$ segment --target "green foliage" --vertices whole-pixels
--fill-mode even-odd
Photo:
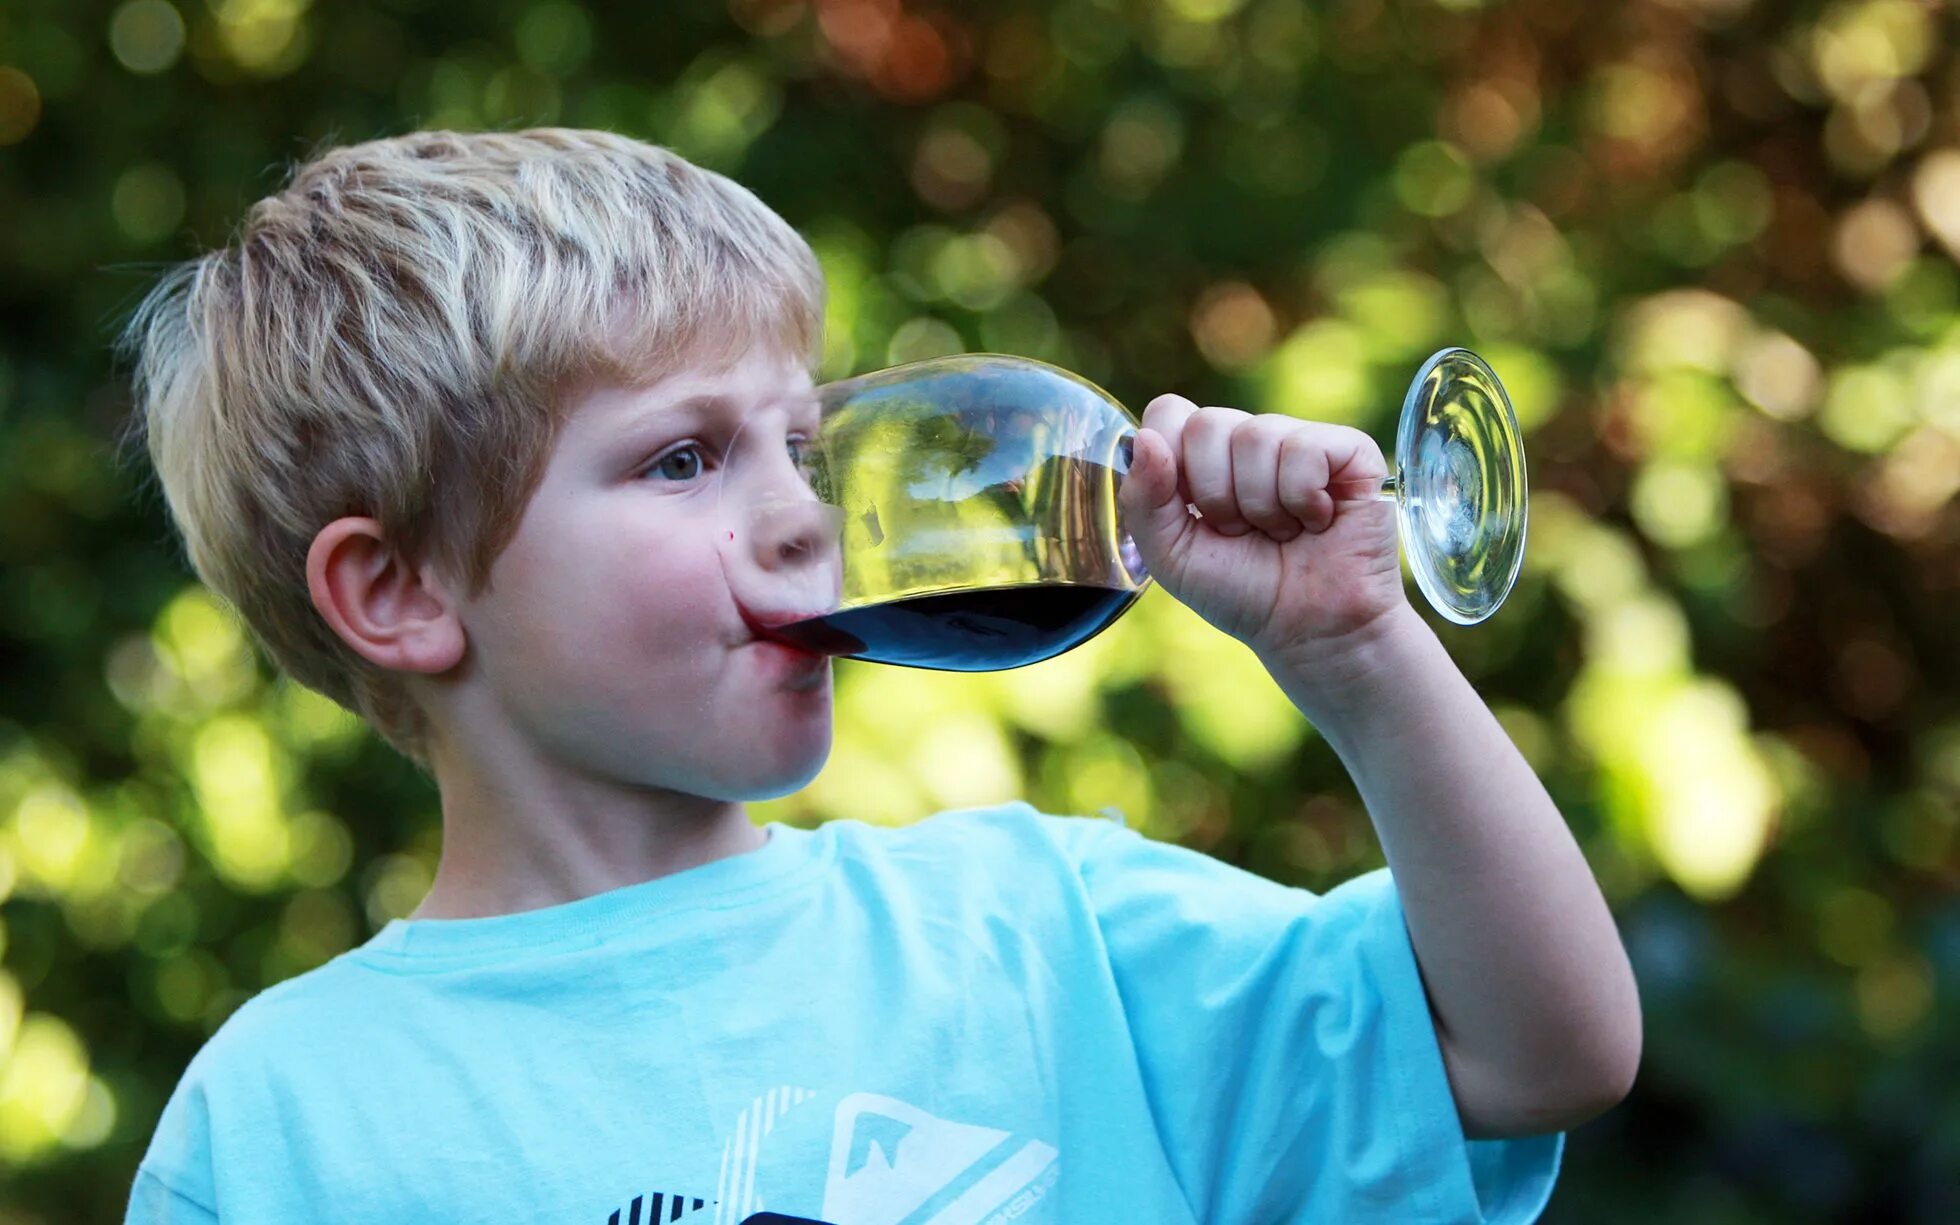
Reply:
[[[1566,812],[1621,920],[1646,1005],[1646,1060],[1632,1099],[1575,1135],[1548,1221],[1939,1222],[1960,1218],[1960,640],[1953,609],[1960,582],[1960,154],[1951,129],[1960,55],[1932,3],[1637,0],[1618,5],[1402,0],[1080,0],[965,7],[906,0],[698,0],[667,4],[24,0],[0,9],[0,1169],[0,1223],[114,1220],[163,1101],[195,1049],[240,1001],[359,942],[427,889],[440,833],[434,791],[345,712],[271,674],[230,612],[192,582],[153,486],[112,454],[129,391],[107,345],[161,266],[222,241],[295,160],[324,145],[424,127],[602,126],[671,146],[744,182],[812,239],[832,284],[826,376],[962,349],[1018,351],[1075,369],[1138,409],[1157,393],[1355,423],[1392,447],[1393,405],[1425,352],[1447,342],[1479,348],[1515,390],[1533,465],[1531,552],[1511,604],[1479,628],[1437,627]],[[970,676],[839,665],[837,751],[816,784],[753,815],[907,821],[938,807],[1023,797],[1052,812],[1119,806],[1150,832],[1316,890],[1381,861],[1366,815],[1336,760],[1247,655],[1155,590],[1114,628],[1074,653],[1015,673]]]

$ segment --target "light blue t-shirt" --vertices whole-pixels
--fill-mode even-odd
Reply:
[[[1051,816],[1019,803],[941,813],[903,829],[839,819],[812,831],[773,822],[760,849],[568,903],[496,917],[391,922],[365,944],[248,1000],[196,1054],[168,1102],[133,1184],[128,1222],[432,1222],[737,1225],[764,1213],[848,1225],[1531,1222],[1556,1182],[1564,1134],[1468,1142],[1460,1127],[1397,894],[1385,868],[1315,896],[1098,818]]]

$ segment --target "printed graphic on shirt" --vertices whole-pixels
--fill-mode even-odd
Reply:
[[[713,1202],[679,1193],[655,1192],[650,1196],[636,1195],[625,1208],[612,1212],[607,1225],[655,1225],[660,1222],[671,1222],[684,1220],[706,1222],[708,1211],[714,1208]],[[641,1215],[644,1203],[645,1215]]]
[[[848,1225],[1000,1225],[1019,1218],[1051,1189],[1059,1173],[1059,1151],[1041,1140],[1003,1130],[941,1118],[895,1098],[863,1092],[832,1094],[784,1085],[756,1099],[738,1118],[735,1134],[725,1146],[714,1200],[714,1225],[743,1225],[757,1213],[769,1212]]]
[[[624,1225],[639,1225],[642,1204],[648,1205],[647,1225],[652,1225],[663,1220],[678,1221],[686,1214],[703,1210],[704,1200],[694,1196],[689,1207],[689,1197],[677,1195],[668,1201],[665,1193],[655,1193],[650,1201],[644,1196],[636,1196],[628,1209],[616,1210],[609,1219],[609,1225],[622,1225],[622,1211],[628,1212]],[[832,1225],[832,1223],[770,1212],[760,1212],[747,1218],[741,1225]],[[670,1214],[662,1218],[663,1202],[671,1202],[672,1206]],[[714,1205],[709,1203],[705,1206],[712,1209]]]

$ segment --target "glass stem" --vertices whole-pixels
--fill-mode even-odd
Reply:
[[[1378,500],[1396,501],[1399,495],[1401,476],[1399,471],[1384,478],[1381,489],[1378,495]]]

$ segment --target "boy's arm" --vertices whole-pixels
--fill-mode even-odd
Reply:
[[[1402,903],[1461,1120],[1469,1137],[1491,1137],[1567,1130],[1621,1101],[1631,1087],[1641,1049],[1641,1017],[1635,980],[1612,917],[1582,853],[1544,787],[1426,623],[1405,603],[1349,644],[1318,643],[1312,668],[1282,658],[1262,659],[1281,688],[1331,745],[1351,772],[1377,830]]]

